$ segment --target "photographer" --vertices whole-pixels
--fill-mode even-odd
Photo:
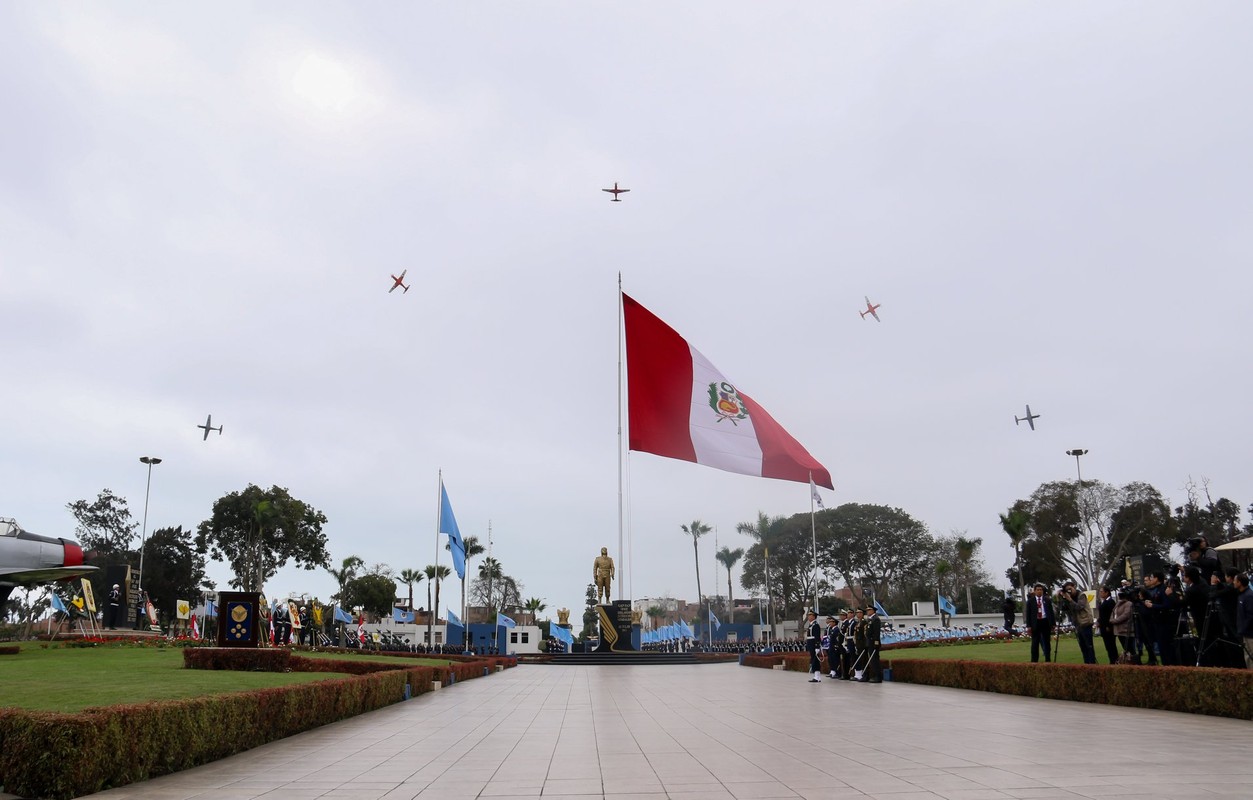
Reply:
[[[1216,633],[1220,639],[1218,646],[1221,655],[1218,660],[1221,666],[1240,668],[1245,666],[1245,657],[1241,645],[1241,638],[1237,632],[1237,609],[1240,592],[1234,581],[1240,570],[1228,568],[1222,573],[1215,573],[1210,579],[1211,617],[1210,627],[1218,629]]]
[[[1187,539],[1184,548],[1186,560],[1182,566],[1195,566],[1200,570],[1203,583],[1208,584],[1214,574],[1222,575],[1222,564],[1217,550],[1209,546],[1207,539],[1203,535]]]
[[[1085,664],[1093,664],[1097,663],[1094,647],[1093,631],[1094,619],[1086,594],[1078,591],[1075,581],[1067,580],[1057,595],[1058,603],[1074,623],[1076,636]]]
[[[1159,571],[1145,577],[1142,603],[1147,619],[1146,631],[1163,666],[1178,665],[1178,660],[1174,645],[1174,639],[1178,616],[1177,596],[1171,587],[1166,586],[1165,575]],[[1153,664],[1155,660],[1151,652],[1149,664]]]
[[[1237,634],[1241,637],[1241,641],[1246,667],[1253,670],[1253,590],[1250,589],[1249,576],[1244,574],[1237,574],[1234,580],[1235,587],[1239,593],[1237,597]]]
[[[1133,599],[1137,594],[1136,590],[1126,587],[1119,590],[1110,621],[1114,633],[1117,637],[1122,647],[1125,658],[1119,660],[1128,660],[1139,664],[1139,655],[1136,645]]]

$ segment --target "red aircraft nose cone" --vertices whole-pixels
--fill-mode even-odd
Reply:
[[[78,543],[67,540],[63,542],[64,548],[64,566],[78,566],[83,564],[83,553],[81,548]]]

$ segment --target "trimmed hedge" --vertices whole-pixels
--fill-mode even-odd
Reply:
[[[88,709],[72,714],[11,709],[0,710],[0,782],[4,791],[27,797],[63,800],[201,765],[285,737],[403,701],[407,684],[412,697],[428,692],[434,679],[446,684],[487,674],[495,668],[484,661],[442,667],[302,658],[285,650],[217,649],[184,649],[185,666],[222,670],[226,664],[248,664],[245,670],[278,667],[278,671],[349,672],[355,677],[207,697]],[[282,653],[254,658],[256,653]]]
[[[1246,670],[1193,667],[1156,667],[1129,665],[1095,665],[1040,663],[1010,663],[930,659],[885,659],[881,666],[892,669],[892,681],[1053,699],[1174,711],[1253,720],[1253,672]],[[769,669],[779,663],[791,672],[809,672],[807,653],[787,653],[745,655],[742,665]]]
[[[1253,720],[1253,671],[1199,667],[1158,667],[1127,665],[1086,665],[1043,663],[1005,663],[919,659],[891,661],[893,681],[905,682],[1054,699],[1165,710]]]

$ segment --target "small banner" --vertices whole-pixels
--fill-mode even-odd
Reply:
[[[176,600],[177,616],[178,619],[185,620],[190,618],[190,602],[187,600],[180,600]]]
[[[95,602],[91,583],[87,578],[81,579],[83,595],[88,610],[93,615],[97,612],[97,608]]]

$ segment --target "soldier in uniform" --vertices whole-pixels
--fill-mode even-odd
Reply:
[[[817,614],[811,610],[807,614],[807,620],[805,640],[805,647],[810,657],[809,668],[811,675],[809,682],[820,683],[821,668],[818,653],[820,647],[821,627],[817,620]]]
[[[826,617],[827,623],[825,631],[824,642],[826,647],[829,673],[831,679],[839,678],[840,666],[840,656],[843,650],[842,645],[842,637],[839,625],[835,617],[830,615]]]
[[[851,681],[855,656],[854,650],[855,646],[853,633],[854,621],[853,613],[847,609],[841,612],[842,617],[840,627],[842,638],[841,667],[841,679]]]
[[[300,606],[299,610],[299,614],[301,625],[300,639],[299,643],[303,645],[307,639],[310,646],[315,644],[313,624],[312,618],[306,606]]]
[[[853,679],[860,681],[863,676],[867,656],[866,647],[866,625],[863,609],[859,608],[855,612],[855,618],[853,626],[854,654]]]
[[[107,596],[107,602],[106,625],[108,629],[116,629],[118,615],[120,611],[122,603],[122,593],[119,584],[113,584]]]
[[[864,621],[866,654],[865,659],[866,665],[860,680],[864,682],[875,683],[882,683],[880,664],[881,634],[882,621],[877,615],[875,607],[871,605],[866,608]]]

